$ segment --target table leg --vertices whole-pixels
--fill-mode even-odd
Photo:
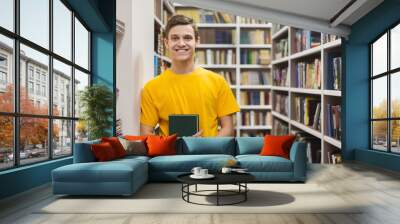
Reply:
[[[195,192],[199,191],[197,189],[197,183],[195,186]]]
[[[219,184],[217,184],[217,206],[219,206]]]
[[[247,191],[248,193],[247,185],[247,181],[245,184],[245,201],[247,201]]]

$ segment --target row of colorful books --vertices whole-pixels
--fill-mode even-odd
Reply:
[[[267,24],[268,22],[264,20],[260,19],[249,18],[245,17],[240,17],[240,23],[243,24]]]
[[[295,83],[295,87],[300,88],[305,88],[320,89],[321,85],[321,65],[320,60],[321,59],[317,58],[312,62],[300,62],[296,63]]]
[[[269,71],[245,71],[241,73],[241,85],[271,85],[271,76]]]
[[[287,135],[289,132],[289,128],[288,123],[280,121],[279,119],[275,119],[273,122],[273,126],[272,131],[274,135]]]
[[[339,55],[339,57],[335,57],[331,55],[328,55],[328,60],[327,58],[328,64],[327,71],[326,88],[332,90],[341,90],[342,70],[342,59]]]
[[[289,80],[288,77],[288,68],[286,67],[276,67],[273,71],[273,85],[276,86],[290,86]]]
[[[273,110],[283,115],[288,116],[289,108],[289,100],[288,95],[281,94],[277,93],[274,93],[273,98],[274,96],[273,103]]]
[[[240,95],[240,105],[269,105],[270,103],[270,93],[269,91],[249,90],[247,91],[241,90]]]
[[[263,137],[268,134],[270,134],[270,131],[268,130],[241,130],[241,136],[244,137]]]
[[[236,43],[236,32],[234,29],[218,28],[219,29],[213,28],[200,28],[199,31],[200,43],[203,44],[232,44]]]
[[[220,75],[224,77],[224,78],[228,83],[230,85],[236,85],[236,73],[233,71],[223,70],[219,70],[221,71],[214,71],[216,72],[220,74]]]
[[[248,110],[244,111],[242,109],[241,113],[242,121],[242,126],[260,126],[271,125],[272,123],[272,115],[270,111],[253,111],[255,110],[247,111]]]
[[[321,139],[318,138],[307,133],[303,131],[297,130],[293,130],[292,133],[296,136],[296,140],[300,142],[306,143],[306,151],[307,159],[308,163],[321,163]]]
[[[193,8],[177,8],[176,11],[177,14],[181,14],[191,18],[193,19],[195,23],[235,23],[235,16],[227,13],[222,12],[218,12],[210,10],[201,9]]]
[[[334,41],[341,38],[339,37],[341,36],[329,34],[322,34],[322,39],[323,43],[326,43]]]
[[[271,62],[271,54],[270,50],[266,49],[242,49],[240,52],[240,60],[241,64],[250,64],[269,65]]]
[[[321,104],[319,100],[311,97],[301,96],[295,96],[294,99],[294,114],[293,119],[299,122],[316,130],[320,130],[320,118]]]
[[[240,36],[240,43],[243,44],[271,44],[271,39],[270,30],[268,29],[241,29]]]
[[[341,140],[341,105],[336,105],[328,104],[326,105],[327,119],[326,134],[329,136],[339,140]]]
[[[321,34],[317,32],[305,30],[297,29],[295,30],[293,48],[294,52],[298,52],[318,46],[321,44]]]
[[[207,50],[202,49],[198,49],[196,52],[196,63],[199,64],[205,64],[209,65],[224,64],[229,65],[236,64],[236,54],[234,50],[232,49],[205,49]]]
[[[288,56],[289,54],[288,39],[284,38],[276,42],[274,48],[274,58],[277,59],[283,58]]]

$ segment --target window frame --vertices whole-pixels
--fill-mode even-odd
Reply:
[[[75,130],[76,122],[80,118],[75,116],[75,108],[72,107],[70,116],[59,116],[53,115],[53,59],[72,67],[71,68],[71,91],[72,95],[71,104],[74,105],[76,95],[74,86],[75,78],[75,69],[87,74],[89,78],[88,86],[92,86],[91,52],[92,46],[91,42],[92,32],[80,16],[72,8],[65,0],[59,0],[71,13],[70,24],[71,22],[71,59],[67,59],[53,51],[53,31],[54,33],[53,25],[54,21],[53,12],[53,0],[48,0],[49,6],[49,47],[48,49],[27,39],[20,35],[20,0],[14,0],[13,3],[14,16],[13,21],[14,30],[12,31],[0,26],[0,34],[13,40],[13,62],[11,71],[14,79],[14,108],[13,112],[4,112],[0,111],[0,116],[11,117],[13,120],[13,166],[0,168],[0,172],[17,168],[73,156],[75,139]],[[46,115],[20,113],[20,63],[20,45],[22,44],[48,56],[49,61],[48,64],[47,84],[45,89],[48,93],[44,92],[48,97],[48,106],[49,110]],[[20,157],[20,118],[43,118],[47,119],[48,125],[48,129],[47,142],[49,143],[47,147],[48,155],[41,160],[36,162],[21,164]],[[67,155],[57,156],[53,155],[54,150],[53,143],[53,123],[58,120],[71,121],[71,153]],[[75,18],[81,23],[88,32],[88,53],[89,60],[88,70],[75,63]],[[36,68],[33,71],[33,79],[31,79],[29,73],[25,74],[27,83],[30,79],[34,84],[41,83],[41,75],[36,82]],[[30,67],[27,63],[27,72]],[[34,92],[37,90],[34,87]],[[37,95],[42,97],[42,94]]]
[[[369,48],[369,111],[369,145],[369,149],[374,151],[385,152],[395,154],[400,154],[400,152],[392,152],[392,140],[391,127],[393,121],[399,121],[400,117],[392,117],[391,104],[392,104],[391,93],[392,88],[391,83],[392,75],[394,75],[400,71],[400,66],[391,70],[391,50],[392,52],[391,43],[391,33],[392,29],[399,25],[400,25],[400,21],[397,21],[380,34],[368,44]],[[386,118],[373,118],[373,81],[377,79],[382,77],[386,77],[387,95],[387,114]],[[385,72],[374,75],[373,72],[373,44],[386,34],[387,34],[387,53],[387,68]],[[386,127],[387,125],[386,151],[381,150],[374,148],[373,123],[375,121],[387,121]]]

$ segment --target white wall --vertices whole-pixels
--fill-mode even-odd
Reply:
[[[154,1],[124,0],[117,0],[117,19],[121,21],[125,24],[125,31],[123,35],[117,34],[117,86],[119,92],[117,102],[117,119],[121,119],[123,134],[139,134],[140,102],[140,92],[144,84],[153,77],[154,70],[153,65],[154,39]]]

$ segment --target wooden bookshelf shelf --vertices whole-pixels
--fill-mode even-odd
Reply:
[[[290,88],[290,91],[294,93],[299,93],[310,94],[321,95],[322,91],[319,89],[314,89],[298,88]]]
[[[271,89],[271,86],[269,85],[240,85],[240,89]]]
[[[323,90],[322,93],[323,91],[323,95],[332,96],[342,97],[341,96],[341,91],[337,90]]]
[[[322,50],[321,44],[320,46],[314,47],[301,52],[296,53],[290,56],[290,59],[293,60],[303,58],[303,57],[312,55],[320,53],[318,54],[320,54],[321,48]],[[317,55],[319,56],[321,55],[319,55]]]
[[[237,65],[233,64],[232,65],[220,64],[202,64],[198,65],[198,66],[208,69],[236,69]]]
[[[324,135],[324,140],[334,146],[340,149],[341,149],[341,141],[338,140],[326,135]]]
[[[200,23],[196,24],[198,28],[235,28],[238,26],[234,23]]]
[[[256,126],[239,126],[239,129],[246,130],[271,130],[272,128],[272,126],[260,126],[254,125]]]
[[[277,39],[279,38],[288,32],[289,28],[288,26],[284,26],[284,27],[272,35],[272,39],[275,40],[273,39]]]
[[[271,23],[263,24],[247,24],[239,23],[239,26],[242,28],[261,28],[259,29],[266,28],[272,28],[272,24]]]
[[[236,48],[236,45],[232,44],[200,44],[195,47],[197,48],[217,48],[215,49],[224,48]]]
[[[288,92],[290,89],[290,87],[282,86],[271,86],[271,89],[274,90],[280,91],[284,91]]]
[[[290,58],[289,56],[285,57],[279,59],[273,60],[271,64],[274,65],[280,64],[283,63],[289,63],[287,62],[291,59]]]
[[[272,111],[272,115],[280,119],[289,123],[290,121],[290,119],[286,116],[275,111]]]
[[[261,49],[267,48],[268,49],[272,48],[272,45],[270,44],[242,44],[238,45],[239,47],[240,48],[246,48]]]
[[[321,47],[324,49],[329,49],[339,47],[341,46],[341,39],[337,39],[337,40],[330,42],[326,43]]]
[[[272,106],[270,105],[240,105],[240,107],[241,109],[254,110],[268,109],[268,110],[272,109]]]
[[[239,67],[243,69],[271,69],[271,65],[265,65],[249,64],[240,64]]]
[[[322,139],[322,133],[319,131],[309,127],[301,123],[294,120],[291,120],[291,124],[300,129],[318,138]]]

